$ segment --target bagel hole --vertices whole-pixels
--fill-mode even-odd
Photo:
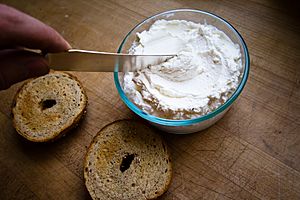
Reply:
[[[120,170],[122,173],[127,170],[130,166],[132,162],[134,159],[135,155],[133,154],[126,154],[122,159],[121,165],[120,166]]]
[[[43,110],[53,107],[57,103],[56,100],[52,99],[45,99],[47,100],[43,100],[41,103],[42,109]]]

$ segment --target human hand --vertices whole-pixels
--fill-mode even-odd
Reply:
[[[0,4],[0,90],[7,89],[13,84],[29,78],[46,74],[49,70],[47,60],[42,56],[40,54],[23,50],[23,48],[38,49],[43,51],[41,52],[60,52],[71,48],[69,44],[52,28],[46,25],[34,18],[6,5]]]

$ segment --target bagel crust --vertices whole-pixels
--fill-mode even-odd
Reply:
[[[48,74],[28,81],[23,85],[16,95],[12,109],[13,121],[13,125],[19,134],[28,140],[35,142],[45,142],[53,140],[65,134],[69,130],[78,124],[85,111],[87,104],[87,96],[80,82],[73,75],[63,72],[52,71]]]
[[[159,135],[147,126],[140,122],[132,120],[121,120],[112,123],[106,126],[96,135],[91,144],[86,155],[84,166],[84,177],[86,186],[92,198],[96,200],[128,199],[132,200],[155,199],[166,192],[171,182],[172,174],[172,167],[169,152],[167,146]]]

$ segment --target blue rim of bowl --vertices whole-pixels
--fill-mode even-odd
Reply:
[[[195,118],[191,119],[179,120],[173,120],[161,118],[149,114],[138,108],[135,104],[130,101],[124,92],[120,84],[117,69],[114,73],[114,79],[116,87],[124,103],[135,113],[141,117],[151,122],[167,126],[186,126],[194,124],[210,119],[214,117],[225,110],[235,101],[242,91],[247,81],[249,73],[250,63],[250,59],[247,46],[244,40],[239,32],[228,22],[224,19],[210,12],[192,9],[174,9],[176,10],[171,10],[160,13],[152,16],[144,20],[134,27],[126,36],[123,40],[119,48],[118,49],[118,53],[120,53],[127,39],[132,32],[147,21],[149,21],[159,16],[164,15],[171,14],[177,12],[192,12],[206,14],[216,18],[220,20],[226,24],[234,33],[236,33],[242,45],[245,55],[245,64],[243,76],[238,87],[229,99],[222,105],[215,110],[205,115]],[[118,66],[115,67],[118,69]]]

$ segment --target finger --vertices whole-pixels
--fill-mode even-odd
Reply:
[[[31,52],[19,50],[4,50],[0,52],[0,90],[6,89],[15,83],[34,77],[43,75],[48,73],[49,70],[46,59],[38,54]]]
[[[0,44],[0,52],[1,50],[10,49],[24,49],[24,47],[12,45],[7,45],[3,46],[5,45],[1,46]]]
[[[34,49],[40,49],[47,52],[57,52],[64,51],[71,48],[64,38],[59,34],[52,28],[48,26],[36,19],[28,15],[6,5],[0,4],[0,47],[9,46],[21,46]]]

